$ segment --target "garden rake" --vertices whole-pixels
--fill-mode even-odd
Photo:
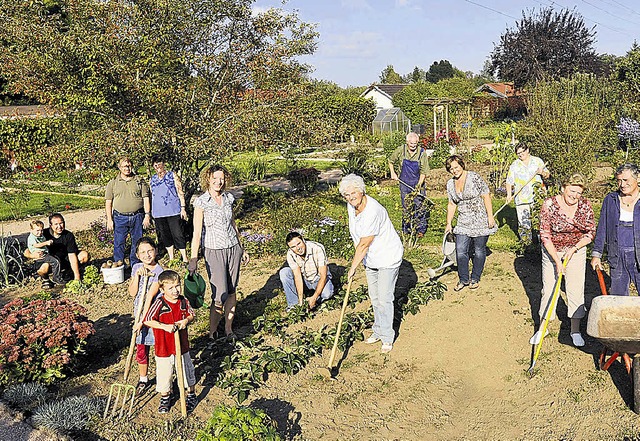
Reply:
[[[534,369],[541,350],[545,335],[546,334],[549,322],[552,315],[555,310],[559,295],[563,272],[559,272],[552,296],[547,307],[542,325],[540,329],[540,340],[537,345],[531,365],[528,370],[530,377],[533,377],[534,373]],[[562,268],[566,269],[568,261],[567,259],[563,259]]]
[[[115,382],[110,387],[109,394],[103,417],[105,420],[110,414],[112,418],[122,418],[128,401],[130,401],[129,408],[127,416],[131,416],[136,394],[136,388],[132,385]],[[148,288],[149,273],[145,271],[143,278],[143,290],[138,310],[135,316],[134,325],[140,322],[142,313],[146,299]],[[126,383],[129,374],[137,337],[138,331],[132,331],[132,335],[125,364],[124,377]]]
[[[515,197],[526,187],[536,178],[537,174],[537,171],[530,179],[513,194],[512,199],[515,200]],[[500,211],[502,211],[509,203],[509,202],[505,202],[494,214],[493,212],[494,219]]]
[[[347,287],[346,293],[342,305],[341,312],[339,320],[329,361],[327,368],[323,368],[319,369],[319,373],[324,376],[328,378],[334,378],[334,369],[333,365],[335,358],[342,326],[345,313],[349,300],[350,292],[352,284],[353,278],[350,278]]]

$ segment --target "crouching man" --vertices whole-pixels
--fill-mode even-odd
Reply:
[[[285,293],[288,305],[287,310],[303,303],[305,287],[313,291],[313,295],[306,299],[311,310],[321,301],[329,299],[333,294],[334,288],[328,268],[325,249],[322,244],[312,241],[304,240],[300,233],[294,231],[287,235],[286,242],[289,248],[287,255],[287,266],[281,269],[279,274]]]

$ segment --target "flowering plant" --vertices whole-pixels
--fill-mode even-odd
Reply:
[[[333,258],[343,258],[348,259],[352,257],[354,252],[353,243],[347,226],[340,221],[327,216],[320,219],[315,219],[313,223],[307,228],[307,237],[322,244],[325,248],[328,257]]]
[[[253,233],[246,231],[242,231],[240,234],[241,240],[244,248],[248,254],[256,257],[261,256],[267,251],[269,244],[273,238],[273,234]]]
[[[623,140],[627,140],[636,141],[640,140],[640,122],[628,117],[620,117],[620,124],[616,126],[618,133],[618,137]]]
[[[87,310],[75,302],[67,299],[51,300],[37,298],[31,299],[15,299],[4,306],[0,311],[0,386],[17,382],[35,381],[47,384],[52,383],[55,379],[64,377],[63,368],[69,364],[74,356],[82,351],[87,337],[95,333],[92,322],[86,317]]]
[[[112,232],[108,231],[106,227],[106,222],[104,218],[100,218],[90,223],[90,229],[93,233],[99,244],[105,248],[109,248],[113,246],[114,237]]]

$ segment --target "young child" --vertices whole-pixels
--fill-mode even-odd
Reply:
[[[156,261],[157,253],[157,248],[155,242],[151,239],[147,237],[142,237],[138,242],[136,248],[136,255],[140,262],[135,264],[132,268],[132,276],[128,287],[129,293],[134,298],[134,321],[142,307],[139,324],[134,324],[134,331],[139,331],[136,340],[136,362],[138,363],[140,379],[137,385],[137,393],[141,394],[145,391],[148,384],[148,365],[149,351],[150,347],[154,345],[154,336],[150,329],[143,325],[143,320],[159,290],[158,277],[164,270]],[[147,294],[145,298],[142,298],[145,287],[143,283],[145,274],[148,274],[147,285]]]
[[[194,312],[188,301],[181,293],[181,278],[175,271],[167,270],[160,274],[158,281],[162,295],[156,299],[146,315],[144,324],[153,329],[155,338],[156,380],[156,389],[161,395],[158,413],[168,413],[171,403],[170,393],[176,353],[174,333],[179,331],[183,372],[175,375],[184,375],[188,393],[186,399],[187,411],[192,411],[198,402],[195,393],[195,370],[190,357],[188,335],[186,327],[194,318]]]
[[[56,257],[50,255],[47,247],[53,244],[53,240],[48,240],[43,236],[44,222],[36,220],[30,222],[30,233],[27,239],[27,245],[29,250],[32,254],[42,252],[43,256],[35,260],[37,264],[48,264],[48,267],[40,268],[38,272],[42,279],[42,288],[52,288],[52,282],[64,286],[65,283],[60,274],[60,263]],[[52,281],[47,276],[50,269],[52,276]]]

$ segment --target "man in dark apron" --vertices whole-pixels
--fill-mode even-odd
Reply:
[[[427,155],[422,148],[418,146],[419,142],[419,137],[415,132],[410,132],[406,138],[406,144],[397,148],[389,158],[389,165],[391,178],[400,182],[400,191],[403,209],[403,220],[402,225],[403,233],[408,234],[417,234],[418,237],[422,237],[425,233],[427,228],[427,218],[428,212],[424,204],[425,196],[423,186],[424,180],[429,169]],[[413,198],[408,198],[406,205],[405,198],[416,189],[420,192]],[[400,163],[400,176],[398,176],[393,165]]]

